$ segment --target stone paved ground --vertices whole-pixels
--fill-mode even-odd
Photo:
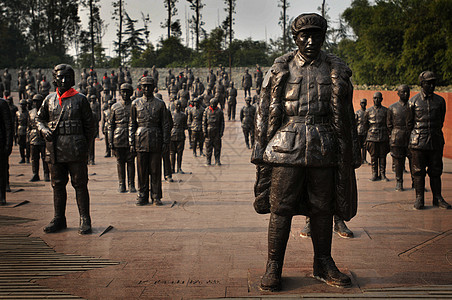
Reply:
[[[222,166],[204,167],[204,158],[193,158],[187,143],[182,169],[191,174],[173,175],[179,182],[163,184],[164,206],[135,207],[135,194],[118,194],[115,159],[103,157],[104,145],[102,140],[96,141],[96,166],[89,166],[91,206],[94,234],[85,237],[77,234],[78,216],[73,188],[68,186],[67,231],[55,234],[44,234],[42,228],[51,220],[53,212],[51,186],[46,182],[30,183],[32,165],[19,165],[18,147],[14,148],[10,161],[12,193],[7,194],[9,205],[0,208],[1,234],[13,236],[40,238],[58,253],[111,260],[120,264],[57,276],[31,280],[40,286],[87,299],[124,299],[258,297],[269,295],[258,291],[257,285],[265,267],[266,257],[268,215],[257,215],[252,208],[255,167],[249,163],[250,151],[245,147],[239,121],[227,122],[223,141]],[[333,255],[339,268],[352,275],[354,286],[348,289],[339,289],[327,286],[310,278],[313,254],[310,240],[300,238],[299,233],[304,224],[304,217],[294,217],[283,273],[283,290],[275,296],[346,297],[366,297],[377,291],[388,292],[388,288],[401,288],[402,295],[407,295],[405,289],[425,292],[428,287],[435,286],[433,295],[452,295],[452,212],[431,207],[431,193],[426,193],[427,210],[413,211],[414,191],[394,192],[395,181],[388,158],[389,182],[370,182],[370,168],[367,164],[358,169],[359,208],[357,216],[347,224],[355,233],[355,239],[333,238]],[[443,196],[452,203],[452,160],[444,159]],[[239,94],[238,112],[244,103],[243,94]],[[98,236],[110,225],[115,228],[102,236]],[[26,199],[29,204],[13,207]],[[411,181],[406,173],[405,182],[408,187]],[[0,256],[0,265],[6,263]]]

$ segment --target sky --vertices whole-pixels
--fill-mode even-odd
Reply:
[[[281,28],[278,24],[281,8],[277,6],[280,0],[236,0],[236,6],[233,29],[235,33],[234,38],[242,40],[249,38],[256,40],[269,41],[270,38],[274,39],[281,36]],[[132,19],[138,19],[137,28],[143,27],[142,14],[149,15],[151,20],[150,29],[150,40],[155,46],[162,35],[166,37],[167,32],[166,28],[161,28],[160,24],[164,22],[167,14],[162,0],[123,0],[125,4],[125,9]],[[112,4],[113,0],[100,0],[101,16],[107,26],[102,41],[107,56],[113,56],[113,42],[116,38],[117,25],[112,19],[113,8]],[[203,0],[202,19],[205,23],[204,28],[208,33],[222,22],[226,16],[224,0]],[[317,12],[323,0],[288,0],[290,6],[287,11],[289,19],[303,13]],[[329,9],[327,13],[330,17],[333,27],[337,23],[340,14],[351,4],[352,0],[325,0]],[[189,7],[189,3],[185,0],[179,0],[177,4],[178,13],[175,18],[179,19],[182,26],[182,38],[185,45],[187,39],[186,20],[193,14]],[[82,21],[82,27],[87,30],[89,10],[81,7],[79,14]],[[189,41],[192,48],[192,39],[190,35]]]

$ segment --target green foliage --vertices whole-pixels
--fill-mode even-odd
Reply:
[[[269,65],[268,56],[268,48],[265,42],[261,41],[254,41],[250,38],[249,38],[245,40],[234,40],[231,45],[230,49],[232,53],[233,61],[233,66],[251,66],[256,64],[263,65]]]
[[[419,73],[427,69],[436,72],[439,78],[438,84],[446,84],[452,82],[452,38],[450,34],[452,27],[452,2],[448,0],[378,0],[373,6],[366,0],[355,0],[344,12],[342,16],[354,33],[357,39],[343,39],[333,51],[347,61],[354,73],[354,81],[358,84],[395,84],[399,83],[416,84]]]
[[[160,41],[160,48],[156,52],[156,62],[152,63],[158,67],[162,67],[169,66],[173,67],[180,66],[185,66],[186,62],[190,60],[192,50],[182,45],[181,41],[179,37],[172,36],[167,39]]]

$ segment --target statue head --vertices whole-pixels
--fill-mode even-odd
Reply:
[[[247,106],[249,106],[251,102],[251,96],[250,98],[249,96],[245,98],[245,102]]]
[[[91,103],[95,103],[97,98],[96,95],[90,95],[89,100]]]
[[[212,108],[215,109],[217,107],[218,103],[219,102],[217,98],[216,99],[215,97],[211,99],[209,103]]]
[[[53,83],[58,89],[60,93],[63,93],[70,89],[71,87],[75,85],[75,73],[73,69],[70,65],[66,64],[60,64],[56,66],[55,66],[53,70],[53,79],[54,79]]]
[[[133,93],[133,88],[131,84],[127,83],[123,83],[120,87],[120,92],[121,96],[124,101],[129,102]]]
[[[175,102],[175,107],[177,112],[180,112],[181,110],[181,100],[180,102],[179,100]]]
[[[367,100],[368,99],[364,98],[360,100],[360,106],[362,110],[366,110],[367,104]]]
[[[324,41],[327,27],[327,23],[326,19],[316,13],[300,14],[293,22],[291,26],[292,34],[295,42],[298,47],[300,54],[305,58],[311,60],[315,59],[319,54]]]
[[[400,101],[404,102],[405,103],[409,100],[410,94],[410,89],[408,85],[404,84],[397,86],[397,93],[399,97]]]
[[[32,99],[33,102],[37,109],[39,109],[44,99],[44,97],[40,94],[35,94]]]
[[[375,92],[373,96],[374,105],[378,107],[381,106],[382,100],[383,100],[382,93],[380,92]]]
[[[152,77],[148,76],[147,77],[143,77],[140,79],[140,83],[142,87],[143,92],[147,99],[153,96],[153,92],[155,87],[154,79]]]
[[[431,71],[423,71],[419,76],[419,81],[423,92],[428,96],[432,95],[435,89],[436,85],[436,75]]]

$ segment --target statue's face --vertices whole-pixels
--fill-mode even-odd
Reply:
[[[410,94],[410,89],[407,87],[405,87],[398,90],[397,93],[401,101],[406,102],[409,100]]]
[[[375,94],[373,98],[374,104],[376,106],[381,106],[382,101],[383,99],[381,94]]]
[[[57,86],[61,91],[64,90],[64,91],[69,90],[72,86],[73,79],[71,74],[66,70],[61,70],[63,71],[58,71],[55,77],[55,81]]]
[[[362,109],[362,110],[366,110],[367,102],[368,101],[362,101],[361,103],[360,101],[360,105]]]
[[[319,54],[325,38],[325,34],[321,30],[315,29],[307,29],[309,30],[304,30],[299,33],[295,41],[301,54],[305,57],[311,59],[315,59]]]
[[[177,103],[176,106],[175,105],[177,111],[180,112],[181,108],[181,104],[179,103]]]
[[[120,90],[120,93],[123,100],[127,102],[131,100],[130,99],[133,93],[133,91],[129,89],[124,89]]]
[[[433,94],[434,91],[436,86],[436,81],[434,80],[425,80],[421,82],[421,87],[423,91],[426,95],[430,95]]]
[[[142,85],[143,92],[146,97],[151,97],[153,94],[154,86],[150,84],[146,84]]]

